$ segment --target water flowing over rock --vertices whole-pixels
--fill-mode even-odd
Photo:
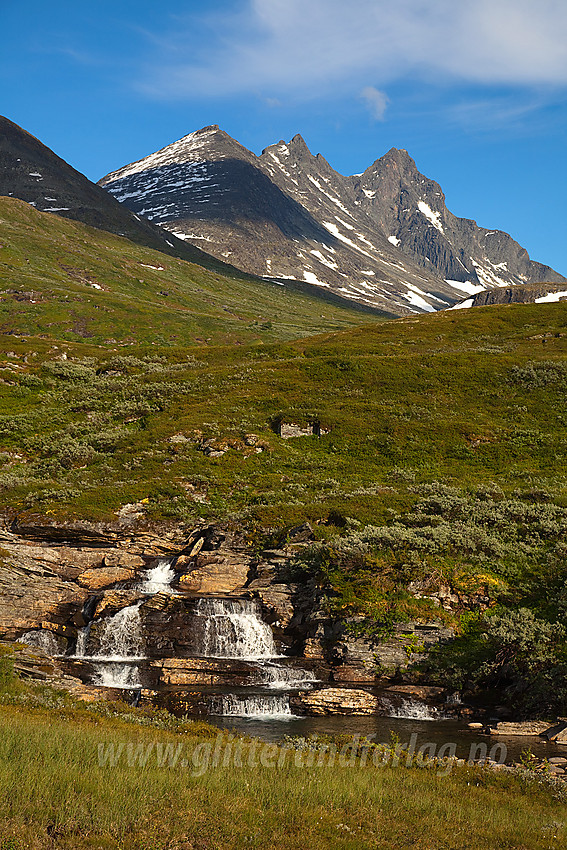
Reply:
[[[120,661],[129,658],[144,657],[144,648],[139,610],[139,603],[121,609],[117,614],[106,619],[101,629],[99,647],[97,657]]]
[[[236,599],[199,599],[196,608],[196,654],[213,657],[250,659],[271,658],[278,655],[270,627],[260,619],[260,612],[258,604],[255,600]]]
[[[402,698],[396,706],[389,698],[381,697],[381,705],[384,713],[387,717],[420,720],[433,720],[440,719],[443,715],[439,709],[426,703],[406,698]]]
[[[47,630],[38,630],[24,633],[17,641],[31,646],[38,647],[51,656],[56,656],[60,654],[61,650],[58,640],[52,632]]]
[[[176,578],[176,573],[172,565],[175,559],[159,559],[155,567],[145,571],[143,580],[139,587],[140,591],[150,595],[162,592],[171,592],[171,582]]]
[[[279,697],[258,695],[250,696],[237,696],[232,694],[211,697],[209,704],[209,713],[213,715],[246,717],[250,718],[267,720],[272,719],[291,718],[292,714],[288,697],[284,696]]]

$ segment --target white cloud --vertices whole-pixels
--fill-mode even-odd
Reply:
[[[277,98],[288,95],[312,97],[343,89],[357,92],[370,77],[382,87],[401,77],[415,76],[436,81],[529,86],[545,85],[564,86],[567,82],[567,3],[563,0],[432,0],[348,0],[244,0],[231,15],[225,11],[197,19],[195,15],[177,18],[175,30],[158,34],[158,43],[168,45],[157,49],[142,86],[158,97],[213,96],[254,93]],[[364,98],[378,113],[382,110],[378,98]],[[206,25],[207,39],[196,39],[196,30]]]
[[[375,120],[383,120],[388,103],[388,98],[385,93],[372,86],[365,86],[360,93],[360,97],[365,103],[370,113]]]

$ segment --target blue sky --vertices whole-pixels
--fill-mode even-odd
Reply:
[[[567,3],[563,0],[204,0],[99,0],[95,3],[73,0],[0,1],[1,52],[0,59],[0,112],[27,129],[93,181],[203,126],[216,123],[254,152],[301,132],[313,153],[321,152],[335,169],[346,174],[360,172],[393,146],[407,149],[423,173],[441,183],[450,209],[487,227],[506,230],[536,258],[567,275],[566,225],[567,51]]]

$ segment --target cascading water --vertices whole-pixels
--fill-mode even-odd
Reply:
[[[198,600],[195,611],[196,652],[204,657],[233,658],[252,660],[275,658],[277,654],[272,632],[269,626],[261,620],[259,604],[255,600],[243,599],[222,599],[205,598]]]
[[[257,684],[263,685],[269,689],[276,690],[288,690],[294,688],[309,689],[317,680],[311,672],[304,669],[286,666],[275,663],[266,662],[258,666],[259,670],[257,680]]]
[[[76,651],[76,657],[83,658],[91,661],[95,670],[96,684],[107,687],[140,688],[137,662],[144,658],[144,643],[139,609],[141,602],[120,609],[116,614],[103,620],[100,627],[98,648],[92,655],[88,655],[88,646],[92,624],[87,625],[78,635]]]
[[[293,717],[287,696],[276,697],[272,696],[239,696],[232,694],[212,697],[209,702],[209,713],[213,715],[247,717],[258,719],[280,719]]]
[[[49,655],[56,656],[60,654],[60,650],[55,637],[50,631],[44,630],[28,631],[20,637],[17,642],[40,648]]]
[[[402,699],[398,705],[394,705],[388,698],[382,697],[381,702],[387,717],[417,720],[437,720],[441,718],[442,714],[438,709],[423,702],[419,702],[411,699]]]
[[[143,657],[144,643],[141,628],[141,622],[139,609],[141,602],[122,608],[114,615],[105,619],[100,630],[99,649],[96,656],[108,661],[122,661],[126,659]]]
[[[271,629],[261,618],[261,606],[256,600],[229,598],[202,598],[197,601],[195,608],[194,632],[196,654],[205,657],[246,660],[255,662],[257,672],[254,678],[254,686],[268,690],[286,691],[310,686],[314,680],[308,671],[286,666],[272,659],[279,658]],[[243,695],[230,694],[216,695],[209,699],[209,714],[265,719],[292,717],[288,694],[272,694],[263,692]]]
[[[139,586],[139,590],[143,593],[150,595],[154,595],[159,592],[172,593],[171,584],[176,575],[175,571],[172,566],[175,561],[172,557],[168,559],[158,559],[156,566],[145,571],[143,580]]]

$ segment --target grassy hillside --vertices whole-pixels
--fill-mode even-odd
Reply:
[[[0,331],[7,335],[37,335],[46,340],[89,341],[96,344],[121,347],[136,344],[166,346],[178,345],[237,344],[294,338],[326,329],[350,328],[360,322],[360,313],[299,293],[288,293],[283,287],[247,278],[225,277],[221,274],[137,245],[117,236],[37,210],[20,200],[0,197]]]
[[[567,308],[565,304],[499,306],[359,324],[360,315],[267,284],[225,280],[208,271],[142,249],[120,239],[36,211],[11,200],[4,207],[0,274],[4,276],[0,351],[0,510],[8,517],[116,521],[122,505],[135,503],[143,523],[193,523],[198,519],[229,519],[254,537],[277,544],[286,528],[310,519],[320,543],[300,567],[327,585],[330,615],[357,616],[360,629],[378,641],[403,619],[446,619],[460,630],[461,640],[431,659],[427,676],[453,686],[492,689],[529,715],[567,712],[567,584],[565,537],[567,530]],[[319,422],[323,435],[281,439],[277,423]],[[458,600],[446,613],[408,590],[411,585],[426,596],[447,586]]]
[[[30,510],[111,520],[122,503],[145,499],[149,516],[182,519],[236,515],[264,525],[286,525],[302,519],[326,519],[331,512],[363,522],[381,522],[414,502],[413,485],[438,480],[469,488],[495,481],[506,491],[544,489],[563,505],[565,494],[565,387],[565,305],[519,305],[443,313],[373,325],[287,342],[256,344],[261,333],[245,327],[239,335],[254,337],[254,344],[221,345],[173,344],[171,330],[178,321],[180,343],[189,323],[204,324],[203,316],[192,313],[184,326],[179,310],[157,311],[154,302],[124,295],[129,280],[118,271],[100,321],[95,300],[101,292],[84,293],[85,285],[61,279],[59,297],[33,304],[8,302],[10,322],[29,331],[3,335],[0,435],[4,449],[0,505],[13,511]],[[115,320],[116,339],[121,327],[139,341],[126,347],[61,331],[73,311],[76,324]],[[282,440],[273,429],[278,418],[302,424],[317,418],[328,434]],[[265,335],[306,332],[314,313],[304,322],[274,324]],[[226,331],[213,303],[207,318],[217,334],[237,338],[235,323]],[[11,278],[23,289],[21,272]],[[78,300],[71,309],[64,293]]]

